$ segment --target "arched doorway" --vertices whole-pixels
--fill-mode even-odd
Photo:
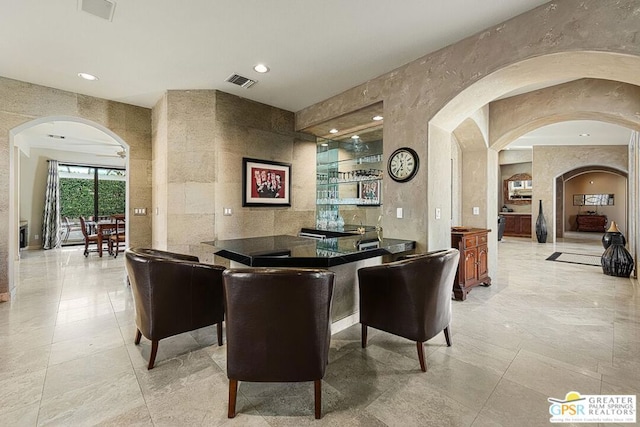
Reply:
[[[26,200],[39,198],[34,194],[43,190],[43,183],[26,189],[21,188],[21,175],[24,176],[21,161],[32,156],[39,158],[29,162],[29,168],[34,170],[42,169],[42,164],[48,158],[78,163],[89,163],[95,165],[116,165],[124,167],[126,172],[129,168],[129,156],[124,154],[129,152],[129,145],[119,136],[104,126],[86,119],[70,116],[48,116],[26,122],[10,131],[10,164],[9,243],[9,292],[13,293],[14,279],[13,263],[19,260],[19,240],[17,236],[21,220],[31,221],[30,234],[35,239],[42,227],[41,206],[32,206],[29,210],[28,219],[24,219]],[[129,177],[127,172],[125,186],[125,211],[129,212]],[[28,198],[21,193],[29,191]],[[127,239],[129,235],[127,228],[126,233]]]

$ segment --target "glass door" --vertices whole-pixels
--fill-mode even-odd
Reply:
[[[80,215],[90,221],[108,220],[113,215],[125,213],[126,199],[126,173],[125,169],[69,164],[59,164],[60,190],[61,226],[61,239],[63,245],[83,243],[84,239],[80,225]]]

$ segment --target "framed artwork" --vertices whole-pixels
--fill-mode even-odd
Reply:
[[[243,158],[243,207],[260,206],[291,206],[291,164],[285,163],[254,159],[247,158]]]
[[[381,198],[381,192],[382,182],[379,180],[372,180],[370,181],[363,181],[358,183],[358,191],[359,205],[370,206],[379,206]]]

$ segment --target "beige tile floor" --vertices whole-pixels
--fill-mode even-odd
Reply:
[[[225,348],[217,346],[213,327],[161,341],[155,370],[145,369],[151,345],[145,339],[139,347],[133,344],[135,329],[132,296],[124,281],[123,258],[84,256],[78,247],[42,252],[24,252],[18,268],[17,291],[13,302],[0,304],[0,426],[70,425],[257,426],[339,425],[344,426],[548,426],[548,397],[563,397],[571,389],[584,394],[637,394],[640,390],[640,302],[637,281],[603,275],[599,267],[544,261],[554,251],[600,255],[599,241],[576,234],[561,243],[542,245],[522,239],[506,238],[499,244],[499,270],[493,274],[493,286],[474,288],[465,302],[453,302],[453,347],[447,348],[441,334],[426,345],[428,373],[420,373],[413,343],[371,329],[368,349],[360,349],[358,324],[332,337],[329,366],[323,383],[323,419],[314,422],[312,384],[239,384],[238,416],[233,420],[226,419],[227,391]]]

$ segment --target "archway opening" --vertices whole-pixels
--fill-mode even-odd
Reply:
[[[10,198],[9,215],[10,219],[9,236],[9,292],[14,293],[14,263],[20,260],[20,249],[42,249],[42,227],[48,160],[57,160],[60,164],[86,166],[86,169],[124,171],[124,213],[129,211],[128,144],[120,137],[105,127],[85,119],[67,116],[54,116],[41,118],[23,124],[10,132]],[[58,232],[65,232],[61,223]],[[127,229],[124,236],[128,236]]]

